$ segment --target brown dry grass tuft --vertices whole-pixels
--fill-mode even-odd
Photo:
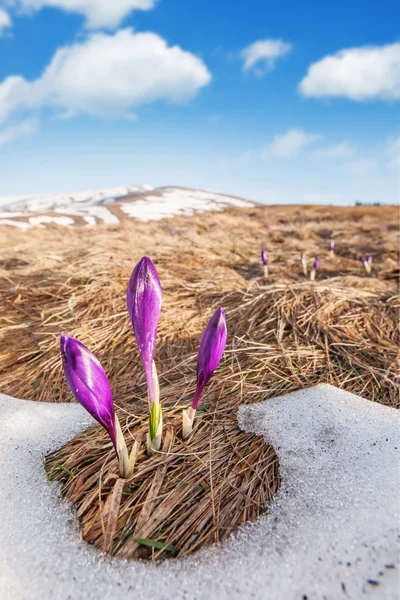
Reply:
[[[43,401],[72,401],[63,378],[58,349],[58,337],[62,331],[85,342],[98,357],[109,376],[119,414],[130,445],[135,436],[144,437],[147,402],[143,374],[125,306],[125,289],[132,267],[146,253],[155,261],[163,286],[163,305],[156,356],[168,433],[163,454],[147,459],[144,455],[144,440],[135,475],[125,483],[118,479],[115,458],[104,431],[96,425],[55,452],[46,462],[52,478],[62,481],[62,492],[76,504],[84,539],[116,555],[155,558],[186,555],[204,545],[226,538],[240,523],[257,518],[279,486],[277,459],[273,449],[256,436],[239,431],[236,420],[237,407],[325,381],[390,406],[399,406],[397,261],[398,237],[397,210],[389,207],[368,209],[302,208],[294,206],[258,208],[174,219],[172,225],[179,235],[172,236],[163,222],[143,224],[125,220],[119,228],[75,229],[67,234],[59,229],[37,230],[24,239],[19,232],[9,232],[2,251],[0,291],[4,306],[0,366],[2,392]],[[185,444],[179,434],[181,409],[190,402],[194,391],[197,346],[201,332],[211,313],[221,304],[227,313],[229,339],[224,361],[202,398],[203,406],[193,437]],[[322,258],[316,283],[303,279],[299,262],[300,251]],[[266,246],[270,259],[270,279],[262,280],[259,259],[260,246]],[[358,259],[359,254],[374,254],[373,276],[366,276]],[[338,255],[330,259],[326,244],[334,236]],[[151,547],[136,539],[154,540]]]

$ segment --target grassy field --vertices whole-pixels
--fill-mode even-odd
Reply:
[[[58,345],[61,331],[86,343],[100,360],[109,377],[124,430],[130,432],[131,439],[143,437],[147,404],[143,374],[125,304],[126,285],[134,265],[145,254],[156,264],[164,291],[156,357],[166,424],[165,453],[146,460],[143,446],[133,479],[116,486],[116,462],[103,430],[95,425],[47,460],[52,477],[63,481],[63,492],[76,503],[84,539],[118,556],[155,558],[186,555],[206,544],[225,539],[243,521],[256,519],[279,486],[278,460],[272,448],[254,436],[238,431],[235,414],[240,403],[252,403],[322,382],[329,383],[389,406],[399,406],[398,323],[399,310],[398,281],[399,220],[396,207],[333,207],[284,206],[240,209],[147,223],[126,220],[117,227],[32,229],[27,235],[10,229],[2,230],[0,270],[2,304],[0,365],[1,391],[16,397],[48,402],[73,401],[63,377]],[[181,409],[191,401],[195,386],[196,355],[202,329],[218,305],[226,310],[228,326],[228,343],[224,361],[203,395],[201,414],[193,437],[186,444],[179,438]],[[315,283],[303,277],[299,253],[306,252],[310,266],[316,254],[321,258]],[[259,255],[262,245],[267,249],[270,262],[268,279],[263,278]],[[373,254],[373,271],[367,275],[358,259],[360,255]],[[337,255],[329,257],[328,242],[334,237]]]

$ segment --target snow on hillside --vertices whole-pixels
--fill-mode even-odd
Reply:
[[[0,207],[2,211],[42,212],[58,210],[70,209],[77,205],[80,207],[101,204],[107,204],[115,201],[119,198],[133,193],[149,191],[153,189],[151,185],[140,185],[136,186],[122,186],[102,189],[60,194],[42,194],[11,196],[0,196]]]
[[[180,214],[192,215],[196,212],[213,211],[221,211],[231,206],[244,207],[248,207],[253,206],[253,203],[237,198],[222,195],[214,192],[210,192],[199,190],[190,190],[178,188],[162,188],[162,195],[147,195],[142,199],[138,199],[133,202],[125,202],[121,203],[120,207],[123,212],[129,216],[143,221],[156,220]]]
[[[231,207],[251,207],[255,204],[249,201],[215,192],[175,187],[155,188],[143,185],[82,192],[71,194],[24,196],[0,198],[0,205],[4,212],[0,212],[0,224],[26,230],[32,227],[44,227],[50,224],[66,227],[77,225],[91,226],[101,223],[109,225],[117,225],[121,219],[132,218],[142,221],[156,220],[181,215],[190,215],[207,211],[221,211]]]

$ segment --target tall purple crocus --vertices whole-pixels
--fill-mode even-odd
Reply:
[[[162,410],[159,401],[159,386],[154,357],[158,324],[161,309],[162,291],[158,274],[154,265],[150,259],[146,256],[141,259],[132,272],[127,289],[127,305],[142,362],[145,370],[149,403],[149,429],[148,448],[157,450],[161,447],[162,429]]]
[[[225,349],[227,337],[227,330],[225,314],[223,308],[218,308],[211,318],[204,331],[202,336],[198,355],[197,370],[197,385],[196,392],[191,406],[187,411],[183,410],[183,437],[185,438],[191,433],[194,419],[201,394],[204,388],[210,379],[218,365],[223,355]]]
[[[314,261],[312,270],[310,272],[310,280],[315,280],[317,269],[318,271],[319,265],[319,256],[316,256]]]
[[[84,344],[73,338],[61,334],[60,341],[60,346],[65,376],[70,389],[76,399],[107,431],[112,441],[119,460],[121,477],[128,477],[133,471],[136,449],[136,442],[134,445],[129,459],[126,445],[119,422],[114,410],[112,394],[108,379],[99,361]]]

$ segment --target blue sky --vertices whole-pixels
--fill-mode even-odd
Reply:
[[[368,202],[397,202],[399,197],[400,145],[400,4],[394,0],[333,2],[246,0],[54,0],[0,0],[0,194],[72,191],[125,184],[184,185],[232,193],[263,202],[354,203],[356,199]]]

